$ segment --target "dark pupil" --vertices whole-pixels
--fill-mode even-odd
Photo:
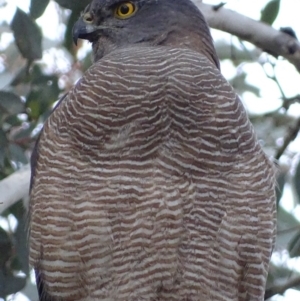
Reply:
[[[128,14],[129,10],[129,7],[127,5],[123,5],[120,7],[120,11],[122,15],[124,15]]]

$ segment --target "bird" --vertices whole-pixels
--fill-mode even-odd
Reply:
[[[91,66],[56,106],[44,125],[32,154],[29,217],[29,260],[35,271],[40,301],[173,301],[263,301],[270,259],[276,235],[276,206],[275,201],[276,169],[271,159],[264,153],[240,98],[220,72],[220,64],[207,23],[198,8],[189,0],[92,0],[73,27],[73,40],[84,39],[92,44],[93,62]]]

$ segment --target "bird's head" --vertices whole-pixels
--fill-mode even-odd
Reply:
[[[202,53],[208,57],[213,63],[219,67],[219,62],[212,41],[209,29],[202,14],[194,4],[189,0],[132,0],[128,1],[120,0],[94,0],[86,8],[79,19],[75,24],[73,30],[73,37],[75,44],[79,38],[89,40],[93,45],[94,60],[96,61],[116,48],[131,46],[136,44],[145,45],[158,45],[188,48]]]

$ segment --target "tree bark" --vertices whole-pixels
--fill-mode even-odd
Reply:
[[[300,73],[300,44],[298,40],[291,36],[281,31],[275,29],[269,25],[240,14],[229,9],[227,9],[223,6],[217,9],[212,5],[205,4],[200,0],[192,0],[201,11],[205,17],[210,27],[229,33],[251,43],[276,57],[281,56],[285,58],[296,67],[296,68]]]

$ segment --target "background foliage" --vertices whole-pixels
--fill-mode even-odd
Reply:
[[[55,0],[62,23],[66,24],[64,37],[61,41],[51,42],[42,37],[42,32],[36,21],[42,15],[49,4],[51,0],[31,0],[30,12],[26,13],[20,9],[16,10],[13,20],[10,24],[4,22],[0,23],[0,37],[6,33],[13,33],[14,40],[4,49],[0,49],[0,81],[7,83],[0,91],[0,180],[5,178],[23,165],[28,163],[34,143],[43,123],[51,111],[55,102],[71,87],[74,82],[90,64],[90,56],[87,51],[79,63],[78,58],[78,52],[82,44],[74,48],[71,37],[72,27],[80,13],[91,0]],[[300,290],[299,272],[292,267],[297,257],[300,261],[300,224],[293,214],[286,211],[282,208],[281,199],[283,190],[288,187],[292,192],[295,209],[300,199],[300,172],[299,155],[294,151],[288,150],[283,156],[278,153],[284,137],[290,135],[289,143],[297,137],[300,125],[299,119],[288,114],[289,107],[300,100],[299,94],[287,99],[281,88],[276,72],[267,75],[278,87],[282,94],[282,108],[266,114],[250,116],[260,138],[268,153],[281,158],[279,162],[279,169],[277,197],[278,209],[278,236],[275,251],[270,269],[267,294],[271,295],[275,292],[283,293],[287,288],[291,287]],[[0,227],[0,298],[7,299],[9,295],[22,291],[32,300],[37,299],[34,286],[32,282],[32,273],[28,265],[28,251],[26,239],[26,212],[21,201],[2,213]],[[237,68],[242,64],[249,64],[259,60],[250,55],[250,51],[246,46],[238,49],[231,45],[223,46],[217,45],[220,57],[224,60],[230,60]],[[68,58],[70,65],[66,70],[61,70],[46,63],[42,58],[48,49],[58,51]],[[260,96],[260,88],[249,84],[246,80],[246,73],[238,73],[230,81],[240,95],[247,91]],[[272,24],[280,11],[280,0],[271,0],[267,4],[261,13],[261,21]],[[272,66],[274,71],[277,63],[275,59],[266,59],[258,63],[267,63]]]

